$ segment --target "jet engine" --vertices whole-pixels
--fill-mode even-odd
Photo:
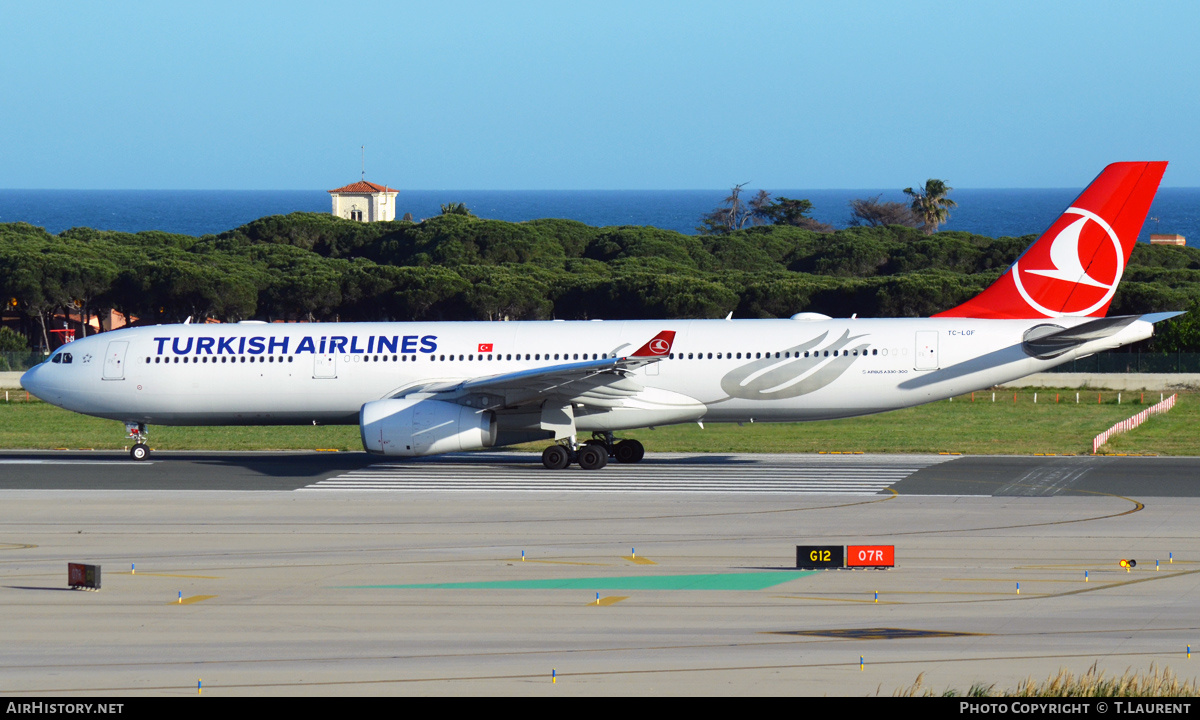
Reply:
[[[468,407],[443,401],[420,398],[396,398],[368,402],[360,409],[360,428],[364,449],[373,454],[405,456],[418,456],[452,452],[476,450],[494,445],[497,432],[495,417],[492,412]]]

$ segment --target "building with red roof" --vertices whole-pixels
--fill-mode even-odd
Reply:
[[[332,202],[332,213],[337,217],[364,222],[385,221],[395,220],[395,201],[398,191],[389,187],[362,180],[330,191]]]

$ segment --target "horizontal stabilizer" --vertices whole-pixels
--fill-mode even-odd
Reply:
[[[1133,323],[1140,320],[1153,323],[1183,314],[1182,312],[1165,312],[1142,315],[1120,316],[1093,320],[1071,328],[1066,328],[1053,324],[1037,325],[1026,332],[1022,347],[1027,354],[1040,359],[1052,359],[1086,343],[1115,335]]]

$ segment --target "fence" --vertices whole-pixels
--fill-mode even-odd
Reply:
[[[1095,437],[1093,443],[1093,454],[1097,453],[1100,447],[1104,445],[1113,435],[1129,431],[1137,427],[1150,417],[1168,411],[1174,406],[1177,396],[1173,394],[1164,400],[1131,417],[1118,423]]]
[[[1116,352],[1098,353],[1094,355],[1063,364],[1046,372],[1059,373],[1200,373],[1200,353],[1144,353],[1139,352]]]
[[[0,352],[0,372],[17,371],[25,371],[44,361],[48,356],[40,351],[34,351],[13,352]]]

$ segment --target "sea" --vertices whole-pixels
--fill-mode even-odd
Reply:
[[[331,199],[325,191],[173,190],[55,190],[0,189],[0,223],[23,222],[42,227],[54,235],[73,227],[130,232],[154,230],[197,236],[221,233],[264,216],[297,212],[331,212]],[[398,217],[409,211],[418,220],[438,215],[442,204],[464,203],[473,214],[485,218],[517,222],[542,218],[567,218],[595,226],[646,225],[696,235],[701,216],[719,206],[729,190],[627,190],[571,191],[403,190],[397,197]],[[949,196],[958,203],[941,229],[965,231],[991,237],[1018,236],[1042,232],[1071,202],[1082,189],[955,189]],[[1192,245],[1200,244],[1200,188],[1160,188],[1139,239],[1147,243],[1152,232],[1184,235]],[[841,229],[850,220],[850,200],[879,196],[882,201],[905,201],[905,196],[897,190],[790,190],[770,190],[772,196],[811,200],[815,219]],[[747,190],[745,198],[757,191]]]

